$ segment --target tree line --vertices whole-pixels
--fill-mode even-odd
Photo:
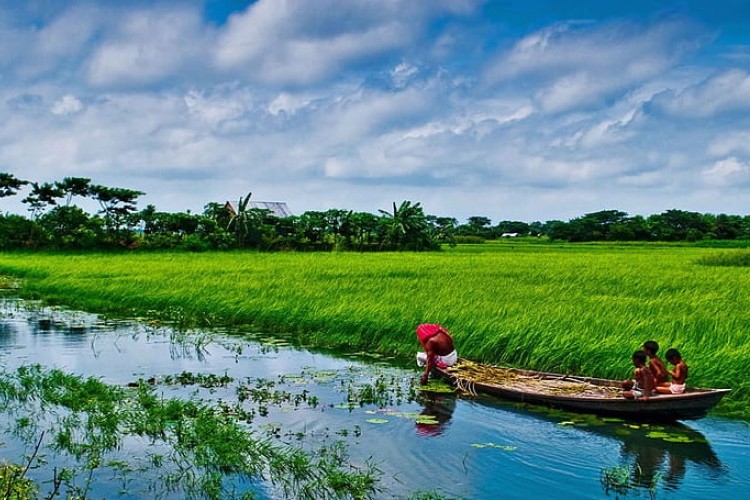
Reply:
[[[750,239],[750,216],[718,215],[672,210],[648,217],[634,216],[615,210],[600,211],[569,220],[540,222],[502,221],[494,225],[489,218],[478,216],[470,217],[461,225],[456,218],[426,215],[419,202],[404,201],[376,214],[347,210],[307,211],[300,215],[277,217],[269,210],[251,207],[251,193],[240,197],[234,206],[210,201],[201,213],[158,211],[153,204],[139,211],[136,200],[145,193],[136,190],[93,184],[89,178],[67,177],[59,181],[41,183],[24,180],[8,173],[0,173],[0,198],[18,195],[24,189],[28,194],[20,201],[27,206],[29,216],[0,212],[0,249],[104,249],[108,248],[214,250],[237,248],[254,248],[264,250],[329,251],[333,250],[374,251],[408,250],[413,251],[438,250],[442,244],[469,243],[506,237],[529,236],[572,242],[595,241],[695,241],[703,239]],[[98,209],[91,214],[78,205],[89,199]]]

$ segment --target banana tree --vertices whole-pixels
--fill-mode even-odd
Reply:
[[[422,208],[419,202],[413,204],[408,200],[403,202],[398,206],[393,202],[393,213],[381,210],[383,229],[381,239],[381,247],[396,250],[424,250],[433,249],[437,247],[430,234],[429,226]]]
[[[240,196],[236,210],[230,210],[229,219],[227,226],[227,231],[233,232],[237,240],[237,246],[242,247],[245,245],[245,241],[254,221],[255,215],[252,210],[247,208],[250,203],[250,198],[254,193],[249,193],[244,197]]]

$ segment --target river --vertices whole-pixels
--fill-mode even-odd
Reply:
[[[237,401],[237,384],[271,380],[275,389],[305,396],[306,405],[288,401],[254,406],[253,429],[278,441],[311,449],[322,443],[344,441],[352,464],[364,464],[369,459],[382,473],[378,498],[407,498],[414,497],[486,499],[503,498],[614,498],[637,497],[700,499],[736,498],[750,493],[750,426],[746,423],[713,417],[667,426],[637,424],[514,404],[491,398],[470,398],[448,393],[414,393],[419,375],[417,368],[359,354],[339,355],[292,346],[276,338],[246,331],[206,330],[183,331],[135,320],[113,320],[87,313],[47,307],[10,297],[0,298],[0,365],[6,374],[20,366],[33,364],[97,378],[109,384],[128,385],[140,379],[153,381],[163,397],[191,398],[206,401]],[[154,456],[154,444],[131,438],[108,457],[108,464],[98,468],[89,486],[89,498],[181,498],[184,493],[159,486],[160,471],[144,466],[143,456]],[[35,442],[14,429],[20,415],[0,412],[0,458],[23,465]],[[31,469],[26,475],[41,484],[44,495],[55,467],[76,465],[72,456],[58,455],[48,442],[42,444],[43,463]],[[251,490],[259,497],[277,498],[282,495],[270,485],[225,478],[235,491]],[[177,374],[225,377],[233,382],[211,387],[173,382]],[[607,477],[628,473],[627,487],[616,492]]]

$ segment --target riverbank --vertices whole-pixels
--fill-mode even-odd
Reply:
[[[377,352],[410,362],[418,346],[412,331],[421,322],[441,322],[453,332],[461,355],[477,360],[534,369],[623,379],[631,373],[630,355],[645,340],[656,339],[664,349],[678,347],[691,366],[691,385],[734,389],[716,412],[750,421],[750,384],[744,375],[750,354],[750,340],[746,334],[750,325],[750,269],[742,266],[704,266],[705,258],[735,250],[655,245],[537,245],[505,243],[465,246],[434,253],[355,254],[351,253],[252,253],[248,252],[194,253],[0,254],[0,274],[24,279],[19,294],[90,311],[202,325],[246,325],[248,329],[280,332],[302,344],[355,352]]]

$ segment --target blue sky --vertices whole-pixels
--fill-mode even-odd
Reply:
[[[90,177],[94,183],[146,191],[138,205],[155,204],[158,210],[200,212],[208,201],[236,200],[251,190],[256,201],[286,201],[294,213],[337,208],[375,213],[403,200],[420,201],[427,213],[460,219],[479,214],[493,220],[562,220],[610,208],[644,216],[670,209],[747,215],[750,204],[750,1],[657,1],[281,0],[209,0],[104,2],[39,0],[23,2],[0,1],[0,170],[31,181],[51,182],[67,176]],[[22,213],[21,196],[0,200],[0,210]]]

